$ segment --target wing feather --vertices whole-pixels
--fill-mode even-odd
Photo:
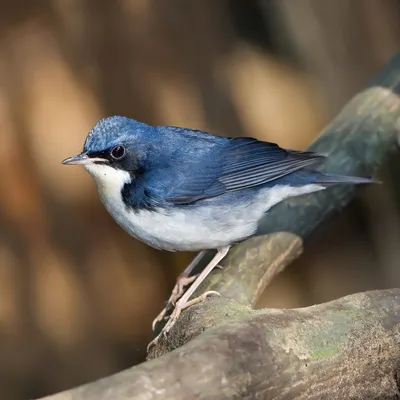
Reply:
[[[232,138],[227,141],[217,154],[209,155],[215,158],[207,164],[205,161],[205,166],[192,169],[185,176],[185,180],[179,188],[179,194],[168,199],[169,202],[177,204],[186,204],[207,198],[218,196],[230,191],[240,190],[268,183],[299,170],[320,164],[326,157],[317,153],[288,150],[284,149],[273,143],[264,142],[251,138]]]

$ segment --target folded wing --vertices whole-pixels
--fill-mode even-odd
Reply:
[[[219,196],[230,191],[240,190],[264,184],[275,180],[299,170],[320,164],[326,157],[317,153],[286,150],[273,143],[262,142],[252,138],[233,138],[226,141],[226,145],[221,148],[218,153],[211,156],[217,158],[204,163],[204,168],[195,168],[185,175],[185,179],[177,194],[167,200],[171,203],[178,204],[188,204],[203,199]]]

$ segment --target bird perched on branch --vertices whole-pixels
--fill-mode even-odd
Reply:
[[[322,190],[334,184],[356,184],[371,183],[372,179],[326,174],[315,169],[324,162],[325,156],[315,153],[283,149],[276,144],[260,141],[253,138],[236,138],[220,137],[197,130],[168,126],[151,126],[126,117],[114,116],[100,120],[92,129],[87,136],[82,153],[64,160],[63,164],[81,164],[95,178],[102,203],[118,224],[132,236],[155,248],[170,251],[200,251],[200,253],[178,278],[176,285],[169,301],[175,308],[163,330],[164,334],[168,332],[184,309],[204,299],[207,295],[216,292],[208,292],[195,299],[189,299],[200,284],[227,254],[230,246],[251,236],[256,232],[259,221],[269,209],[286,198]],[[198,276],[189,276],[203,255],[208,249],[217,249],[216,255]],[[163,319],[166,312],[165,308],[155,322]],[[184,292],[185,287],[191,283],[190,287]]]

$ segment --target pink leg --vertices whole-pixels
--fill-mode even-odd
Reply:
[[[195,281],[198,275],[190,276],[189,275],[198,264],[204,255],[205,255],[206,251],[201,251],[178,277],[177,282],[172,291],[172,293],[166,304],[166,305],[159,315],[153,320],[152,325],[152,330],[154,331],[157,323],[163,320],[170,307],[175,305],[177,301],[182,295],[186,286]]]
[[[187,308],[204,300],[208,295],[213,294],[220,295],[214,291],[209,291],[198,297],[189,301],[189,299],[199,286],[209,274],[227,254],[229,250],[230,246],[226,246],[218,250],[217,254],[214,257],[210,262],[200,274],[190,287],[176,303],[175,308],[168,321],[159,335],[148,345],[148,349],[157,343],[161,335],[166,335],[177,321],[182,311]]]

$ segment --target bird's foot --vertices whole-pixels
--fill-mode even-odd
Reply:
[[[166,336],[171,329],[175,324],[179,318],[180,315],[182,311],[196,304],[203,302],[207,297],[211,295],[220,296],[219,292],[213,291],[208,291],[197,297],[193,299],[182,303],[179,301],[176,303],[175,308],[168,321],[162,331],[163,335]]]
[[[192,276],[182,276],[178,277],[177,281],[172,291],[172,293],[165,306],[158,316],[153,320],[152,325],[152,330],[155,331],[156,326],[158,323],[168,319],[167,313],[174,307],[177,302],[182,296],[185,291],[185,288],[193,282],[195,281],[198,275]]]
[[[181,315],[182,311],[194,305],[202,302],[211,295],[220,296],[219,292],[213,291],[207,291],[201,295],[189,301],[180,302],[182,301],[178,300],[176,304],[174,310],[170,316],[167,323],[162,330],[158,336],[152,341],[151,341],[147,347],[148,352],[152,347],[156,345],[162,337],[166,337]]]
[[[197,273],[196,275],[190,276],[182,276],[178,277],[177,282],[172,291],[172,294],[169,301],[170,302],[174,305],[180,298],[183,294],[185,290],[185,288],[197,279],[198,275]]]

